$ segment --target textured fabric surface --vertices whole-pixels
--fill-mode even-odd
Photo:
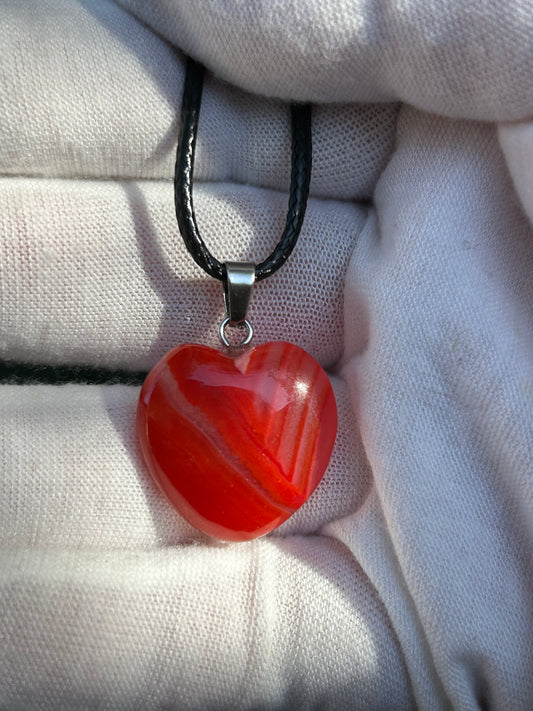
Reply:
[[[133,428],[138,387],[114,385],[0,386],[0,709],[428,709],[527,711],[533,707],[533,280],[532,2],[480,3],[403,1],[376,3],[305,0],[299,3],[166,0],[114,3],[103,0],[6,0],[0,9],[0,358],[39,364],[148,368],[170,347],[187,340],[216,345],[216,328],[223,311],[221,288],[196,268],[181,245],[173,213],[172,174],[185,51],[206,62],[214,73],[207,80],[199,132],[195,198],[199,227],[217,258],[258,258],[271,251],[284,224],[290,166],[288,111],[280,98],[314,99],[314,170],[307,218],[296,252],[278,275],[257,286],[251,312],[258,342],[286,338],[309,350],[329,371],[339,407],[339,433],[329,470],[308,503],[273,535],[249,544],[217,544],[188,526],[162,499],[140,462]]]
[[[286,2],[279,0],[254,0],[247,2],[230,0],[118,0],[123,5],[184,51],[203,62],[225,80],[253,92],[277,97],[318,102],[358,101],[363,102],[400,100],[422,109],[460,118],[491,120],[520,119],[531,112],[533,93],[533,17],[529,0],[509,0],[499,3],[483,0],[473,3],[456,0],[383,0],[374,3],[358,0]]]
[[[172,183],[159,181],[92,181],[15,178],[0,178],[0,221],[5,238],[0,245],[0,295],[4,308],[0,316],[0,357],[51,363],[84,363],[101,366],[146,369],[177,343],[187,341],[218,345],[217,327],[224,315],[222,284],[208,277],[190,258],[176,228]],[[327,367],[335,364],[343,350],[343,284],[355,236],[365,224],[369,208],[354,203],[309,199],[306,225],[291,260],[276,276],[257,285],[250,311],[259,341],[294,340]],[[283,231],[287,212],[288,194],[249,186],[221,183],[200,184],[194,192],[199,227],[218,258],[259,261],[270,253]],[[21,290],[21,274],[31,274],[31,285]]]

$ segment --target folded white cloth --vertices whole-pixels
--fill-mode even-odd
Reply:
[[[216,345],[216,326],[223,312],[221,288],[195,267],[181,243],[173,212],[172,173],[186,51],[209,66],[199,130],[195,201],[200,230],[218,258],[258,259],[271,251],[284,224],[291,161],[287,98],[314,101],[314,168],[308,212],[298,248],[282,271],[256,288],[251,313],[259,342],[285,338],[309,350],[331,373],[340,415],[336,448],[324,480],[307,504],[273,535],[249,544],[217,545],[182,521],[155,489],[140,461],[133,428],[138,387],[0,385],[0,707],[68,709],[510,709],[533,709],[532,545],[533,541],[533,148],[533,4],[524,0],[494,3],[304,0],[299,3],[216,0],[124,0],[120,5],[100,0],[6,0],[0,7],[0,358],[39,363],[147,369],[172,346],[189,340]]]

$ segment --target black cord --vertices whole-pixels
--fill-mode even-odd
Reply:
[[[182,237],[189,252],[198,265],[214,278],[224,280],[226,275],[224,264],[218,261],[209,251],[198,231],[193,207],[192,192],[195,146],[203,86],[204,66],[189,58],[187,63],[181,113],[180,129],[175,167],[174,188],[176,216]],[[284,264],[294,248],[298,239],[303,222],[308,198],[312,160],[311,108],[308,104],[292,104],[291,108],[292,128],[292,168],[288,211],[286,225],[280,240],[271,255],[256,267],[255,280],[259,281],[271,275]]]

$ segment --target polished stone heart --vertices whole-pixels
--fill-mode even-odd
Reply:
[[[187,344],[173,349],[152,369],[143,386],[138,406],[137,427],[142,453],[150,472],[163,492],[186,520],[209,535],[222,540],[243,541],[264,535],[282,523],[305,502],[319,483],[328,464],[336,436],[337,414],[334,396],[328,377],[318,363],[302,349],[289,343],[273,342],[228,355],[201,345]]]

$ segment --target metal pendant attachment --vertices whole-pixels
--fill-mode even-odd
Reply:
[[[255,279],[255,264],[248,262],[225,262],[224,295],[227,315],[220,325],[219,330],[219,336],[224,346],[232,347],[227,338],[225,330],[228,325],[244,326],[247,330],[243,341],[237,347],[248,345],[251,341],[253,336],[253,329],[246,317]]]

